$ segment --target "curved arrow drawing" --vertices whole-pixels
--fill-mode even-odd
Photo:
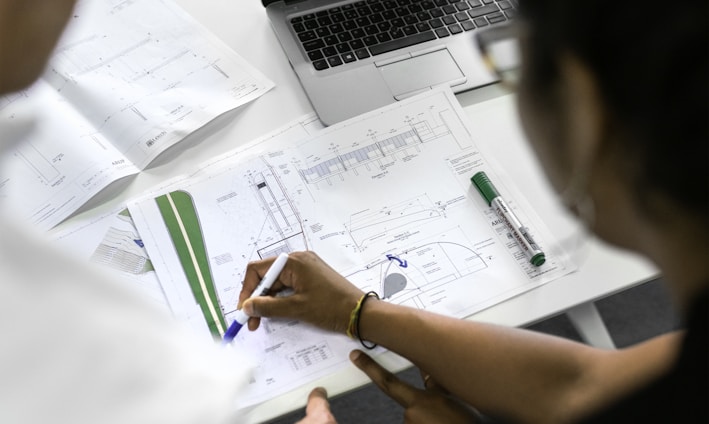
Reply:
[[[402,260],[396,256],[389,254],[386,255],[386,256],[388,260],[393,261],[391,260],[396,260],[398,263],[399,267],[404,268],[406,268],[408,265],[406,260]]]

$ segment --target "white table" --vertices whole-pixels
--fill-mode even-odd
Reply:
[[[89,202],[79,215],[96,214],[111,210],[166,179],[192,170],[202,162],[232,149],[312,111],[311,107],[268,22],[260,0],[175,0],[188,12],[276,83],[275,89],[237,113],[226,114],[195,133],[157,159],[149,168],[127,183],[114,185]],[[579,271],[476,314],[468,319],[512,326],[526,325],[560,313],[567,312],[586,341],[599,346],[612,347],[612,343],[593,305],[593,301],[657,277],[657,270],[648,262],[636,256],[612,248],[596,240],[590,240],[585,250],[584,259]],[[575,225],[557,202],[530,150],[523,140],[483,140],[479,146],[486,155],[499,156],[515,152],[506,171],[525,193],[534,193],[527,199],[560,238],[574,232]],[[313,386],[309,385],[259,405],[252,411],[254,419],[261,421],[276,417],[303,406],[309,392]],[[316,382],[326,387],[331,395],[341,394],[368,383],[366,377],[352,366]],[[475,114],[477,104],[505,93],[495,85],[457,95],[468,114]],[[408,362],[390,352],[379,358],[390,370],[398,371],[410,366]]]

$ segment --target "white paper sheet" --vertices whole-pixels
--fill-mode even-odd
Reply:
[[[80,0],[77,5],[67,30],[60,41],[41,80],[28,90],[0,98],[0,123],[21,119],[29,113],[35,114],[37,127],[29,140],[1,158],[0,194],[11,199],[8,203],[32,223],[45,229],[55,226],[111,182],[144,169],[157,155],[221,114],[258,98],[273,87],[272,83],[170,0]],[[25,102],[33,102],[34,110],[28,111]]]
[[[64,251],[74,255],[80,259],[102,266],[108,272],[118,275],[131,289],[139,292],[143,296],[151,301],[159,308],[169,309],[169,305],[147,252],[128,212],[127,208],[121,208],[96,217],[87,218],[81,221],[75,221],[72,226],[51,235],[51,241]]]
[[[261,140],[258,155],[232,155],[201,171],[199,177],[186,179],[157,195],[128,205],[172,307],[179,317],[217,337],[233,318],[245,267],[250,260],[276,255],[280,251],[312,249],[364,291],[375,290],[386,301],[461,318],[573,271],[565,256],[549,252],[546,264],[537,268],[530,264],[498,218],[468,181],[473,173],[484,169],[543,248],[552,245],[551,236],[533,210],[517,206],[524,203],[522,196],[502,179],[477,147],[457,101],[450,91],[434,90],[302,137],[309,131],[296,125],[280,131],[280,140]],[[247,351],[261,360],[247,394],[240,401],[244,407],[268,399],[348,365],[347,353],[357,345],[343,336],[327,334],[295,321],[265,319],[257,332],[242,331],[235,341],[236,347]],[[215,295],[205,294],[205,286],[213,287]],[[282,142],[291,133],[295,135],[288,145]]]

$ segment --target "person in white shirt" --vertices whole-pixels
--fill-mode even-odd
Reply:
[[[197,336],[119,281],[52,248],[43,236],[3,211],[7,199],[0,199],[0,391],[0,423],[232,423],[248,421],[248,416],[237,409],[238,393],[248,380],[250,361],[237,352]],[[0,95],[19,91],[31,85],[39,76],[73,9],[74,0],[0,0]],[[31,134],[31,118],[12,124],[5,122],[0,125],[0,150],[8,150]],[[313,391],[305,423],[325,423],[330,417],[324,390],[318,389]]]

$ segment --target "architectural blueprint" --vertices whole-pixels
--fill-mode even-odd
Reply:
[[[129,286],[158,307],[169,310],[169,306],[149,257],[140,237],[126,208],[121,208],[96,217],[86,219],[51,235],[50,238],[57,247],[81,260],[91,262],[103,267],[109,272],[120,278]]]
[[[531,266],[492,209],[488,207],[468,180],[474,172],[483,170],[497,180],[502,170],[494,169],[478,149],[455,97],[447,90],[434,90],[315,132],[289,128],[300,135],[287,143],[263,140],[254,154],[245,153],[215,162],[215,166],[128,206],[174,313],[218,340],[233,318],[247,262],[295,250],[312,250],[364,291],[374,290],[385,301],[462,318],[572,271],[565,255],[550,254],[542,267]],[[249,405],[268,399],[348,364],[347,353],[357,345],[345,337],[325,333],[294,321],[265,319],[257,332],[242,331],[234,342],[237,348],[249,351],[260,361],[242,404]],[[500,189],[543,248],[554,242],[539,218],[528,208],[516,208],[521,194],[502,182]]]
[[[141,238],[126,207],[119,207],[96,215],[78,216],[71,221],[48,232],[49,238],[64,251],[72,254],[81,259],[102,265],[109,272],[123,279],[146,297],[161,307],[169,308],[169,304]],[[208,161],[191,173],[175,177],[152,188],[157,193],[168,191],[171,186],[180,186],[184,181],[199,177],[204,174],[211,174],[221,167],[233,165],[236,157],[249,152],[259,152],[266,146],[287,146],[294,141],[307,137],[323,128],[316,115],[312,114],[303,117],[291,123],[247,144]]]
[[[26,119],[31,114],[37,123],[34,133],[7,156],[0,158],[5,175],[0,176],[0,194],[10,197],[19,214],[43,229],[54,227],[111,182],[144,169],[158,154],[221,114],[256,99],[273,87],[272,83],[170,0],[80,0],[42,78],[28,90],[0,98],[0,122]]]

